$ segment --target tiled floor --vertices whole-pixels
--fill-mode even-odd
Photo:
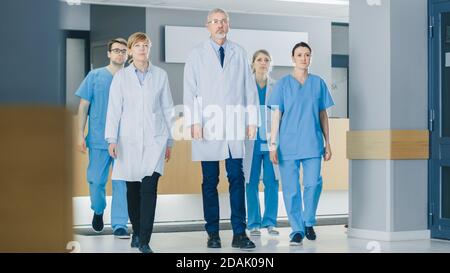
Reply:
[[[319,226],[315,228],[318,238],[315,242],[305,240],[303,246],[295,247],[289,246],[289,238],[290,228],[279,228],[280,236],[270,236],[263,229],[261,237],[251,237],[258,247],[252,252],[273,253],[290,253],[294,252],[321,253],[327,252],[336,253],[344,253],[395,252],[446,252],[450,253],[450,241],[431,240],[427,240],[396,242],[381,242],[348,238],[344,226],[341,225],[337,226]],[[239,253],[243,251],[231,247],[232,232],[228,230],[220,232],[222,243],[222,249],[210,249],[206,248],[206,232],[185,232],[163,233],[154,233],[150,244],[154,251],[160,253],[171,253],[175,252],[192,253]],[[110,235],[89,236],[79,235],[75,235],[74,238],[79,244],[80,252],[87,252],[102,253],[106,252],[129,253],[138,253],[138,249],[134,249],[129,246],[130,240],[117,239]]]

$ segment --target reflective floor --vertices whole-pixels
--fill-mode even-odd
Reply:
[[[262,235],[258,237],[251,237],[257,247],[253,252],[274,253],[285,253],[300,252],[315,253],[358,253],[381,252],[417,252],[421,253],[434,252],[446,252],[450,253],[450,241],[432,240],[426,240],[395,242],[384,242],[347,238],[346,229],[342,224],[338,226],[319,226],[315,228],[318,237],[316,241],[312,241],[304,240],[303,246],[289,247],[289,238],[290,228],[279,228],[280,235],[276,236],[272,236],[267,234],[266,230],[262,230]],[[210,249],[206,248],[206,233],[202,231],[190,232],[154,233],[151,240],[150,245],[155,252],[162,253],[171,253],[175,252],[190,253],[239,253],[243,251],[231,247],[232,230],[225,230],[220,232],[222,247],[221,249]],[[106,253],[104,252],[119,253],[138,253],[138,250],[130,247],[130,240],[124,239],[118,239],[111,235],[88,236],[82,235],[75,235],[74,240],[79,243],[79,251],[82,252]]]

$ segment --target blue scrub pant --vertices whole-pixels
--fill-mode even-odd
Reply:
[[[89,163],[87,171],[87,178],[89,186],[91,204],[91,208],[97,215],[102,214],[106,206],[106,185],[108,178],[110,166],[113,162],[107,150],[99,149],[89,149]],[[127,198],[127,190],[125,181],[117,180],[112,180],[112,193],[111,216],[111,224],[113,231],[119,228],[127,228],[128,219]]]
[[[248,228],[275,227],[277,226],[278,198],[279,183],[276,179],[274,169],[271,161],[270,160],[270,154],[267,152],[260,153],[257,149],[254,149],[249,181],[246,185]],[[259,187],[261,168],[261,163],[263,166],[264,202],[264,215],[262,219],[261,218],[259,195]]]
[[[291,239],[296,233],[300,233],[303,237],[305,234],[305,226],[314,226],[316,223],[316,212],[322,188],[322,178],[320,174],[322,157],[297,160],[280,160],[279,165],[282,182],[282,188],[286,211],[288,216],[292,231],[290,235]],[[300,163],[303,167],[303,172],[304,200],[302,204],[302,195],[299,180]]]
[[[245,180],[243,170],[242,159],[232,159],[230,153],[230,158],[226,159],[225,163],[229,184],[230,201],[231,211],[231,224],[234,235],[244,233],[246,228],[245,193]],[[219,161],[202,161],[201,163],[203,176],[202,191],[204,216],[206,223],[205,228],[208,233],[212,233],[219,232],[219,201],[217,187],[219,180]]]

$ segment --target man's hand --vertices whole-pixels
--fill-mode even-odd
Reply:
[[[247,127],[247,134],[248,138],[252,140],[255,139],[256,133],[256,126],[252,125],[248,126]]]
[[[332,156],[331,148],[330,144],[327,143],[325,148],[324,161],[330,161]]]
[[[171,157],[171,149],[172,148],[168,147],[167,146],[165,154],[165,159],[167,163],[170,159]]]
[[[117,158],[117,145],[116,143],[113,143],[109,144],[109,146],[108,151],[110,156],[115,159]]]
[[[200,124],[193,124],[191,127],[191,135],[192,139],[199,140],[203,138],[202,128]]]
[[[83,135],[80,135],[78,141],[78,147],[80,151],[80,152],[85,153],[86,153],[87,150],[86,145],[85,139]]]

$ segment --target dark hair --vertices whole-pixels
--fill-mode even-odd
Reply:
[[[127,41],[125,39],[121,38],[115,38],[117,39],[113,39],[108,42],[107,47],[108,47],[108,51],[111,51],[112,47],[113,44],[116,43],[123,44],[121,45],[127,46]]]
[[[301,43],[298,43],[293,47],[292,52],[292,56],[294,56],[295,50],[299,47],[304,47],[309,49],[312,54],[312,50],[311,48],[308,44],[304,42],[299,42]]]

